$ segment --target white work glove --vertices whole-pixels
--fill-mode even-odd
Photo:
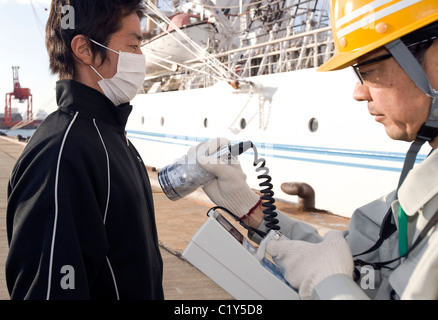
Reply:
[[[272,240],[267,243],[267,251],[273,258],[280,268],[286,280],[293,286],[299,289],[299,294],[301,299],[310,299],[314,286],[324,279],[335,274],[345,274],[352,277],[354,265],[350,249],[345,239],[339,231],[329,231],[324,237],[323,241],[319,243],[311,243],[295,240]]]
[[[203,190],[216,205],[224,207],[240,218],[246,215],[258,202],[260,198],[246,183],[246,176],[242,170],[237,158],[232,159],[226,163],[217,158],[216,153],[225,146],[229,145],[229,141],[224,138],[216,138],[203,143],[197,146],[197,162],[204,170],[213,174],[217,177],[202,188]]]

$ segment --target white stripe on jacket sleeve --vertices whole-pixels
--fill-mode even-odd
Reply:
[[[65,142],[70,131],[70,130],[74,123],[79,113],[77,111],[76,113],[68,126],[63,138],[59,152],[58,157],[56,170],[55,181],[55,188],[54,193],[55,199],[55,207],[54,224],[53,229],[49,263],[48,280],[47,294],[46,299],[48,300],[50,299],[51,285],[53,263],[53,259],[55,243],[59,207],[58,206],[58,185],[59,177],[60,163]]]

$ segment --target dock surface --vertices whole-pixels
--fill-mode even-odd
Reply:
[[[158,235],[164,266],[163,284],[165,299],[172,300],[228,300],[234,298],[180,256],[192,237],[207,219],[206,213],[212,204],[207,197],[200,192],[195,192],[192,198],[187,198],[176,201],[169,200],[160,189],[157,179],[157,172],[151,168],[148,169],[153,191]],[[6,228],[7,185],[13,167],[15,163],[25,146],[25,143],[20,142],[13,138],[0,136],[0,300],[9,300],[5,277],[5,263],[8,251]],[[281,202],[276,202],[278,209],[296,219],[305,221],[316,226],[321,234],[330,229],[336,229],[340,230],[348,228],[349,219],[340,216],[317,213],[305,213],[297,212],[295,206],[289,203]]]

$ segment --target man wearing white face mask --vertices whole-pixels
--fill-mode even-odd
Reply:
[[[150,182],[140,156],[125,135],[125,125],[132,108],[129,102],[142,86],[145,73],[145,59],[140,50],[141,33],[140,24],[143,9],[141,0],[53,0],[46,30],[46,42],[52,73],[60,75],[56,90],[59,109],[50,115],[39,127],[23,152],[12,172],[8,190],[7,227],[9,247],[6,269],[7,284],[12,299],[163,299],[162,278],[162,259],[159,251]],[[67,5],[73,6],[75,14],[75,29],[63,28],[63,7]]]
[[[116,106],[128,102],[133,99],[142,85],[145,77],[145,71],[146,67],[145,58],[142,54],[135,54],[127,52],[118,52],[103,45],[91,39],[90,41],[98,45],[119,55],[117,66],[117,72],[111,79],[104,79],[95,68],[91,64],[90,66],[102,80],[97,82],[104,93]]]

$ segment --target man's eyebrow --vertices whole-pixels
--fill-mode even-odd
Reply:
[[[136,32],[133,32],[128,36],[136,38],[138,41],[142,41],[142,36]]]

